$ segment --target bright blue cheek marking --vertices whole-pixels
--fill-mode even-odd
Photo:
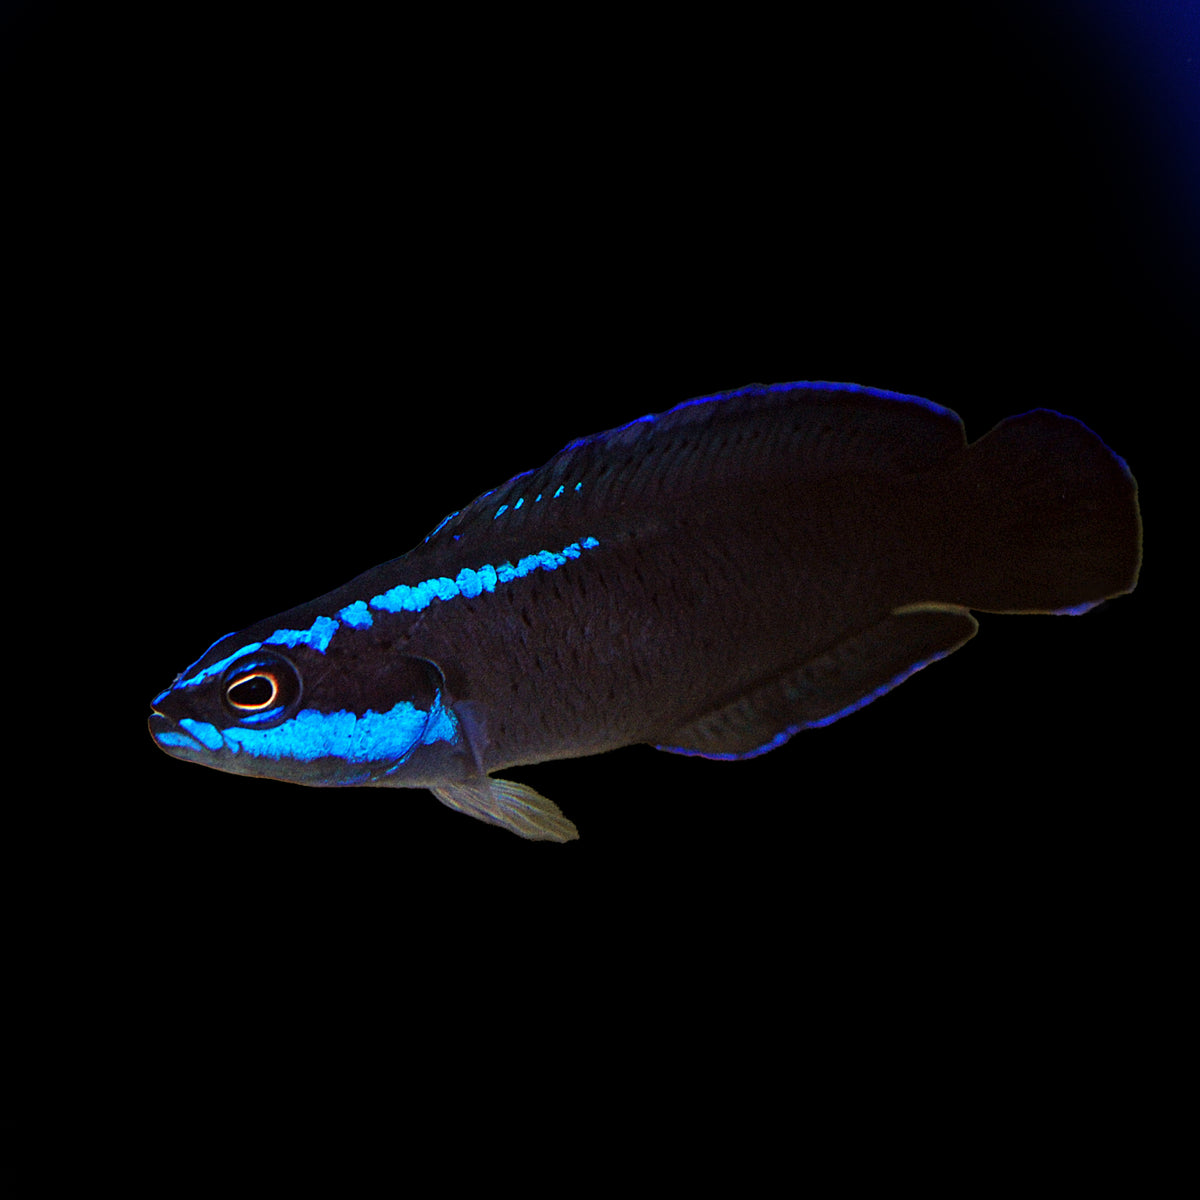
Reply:
[[[155,734],[156,741],[162,746],[178,746],[190,750],[195,750],[200,747],[196,740],[186,734],[170,732]]]
[[[443,741],[453,744],[458,740],[458,728],[457,719],[453,713],[443,708],[439,703],[432,714],[428,725],[422,738],[422,744],[428,745],[439,741]]]
[[[198,741],[207,748],[214,751],[219,750],[223,744],[223,739],[219,730],[212,724],[189,718],[179,720],[179,725],[190,733]]]
[[[233,752],[277,760],[310,761],[325,757],[334,757],[350,763],[373,763],[400,760],[419,743],[429,744],[435,741],[455,741],[458,735],[456,718],[438,705],[432,715],[403,700],[385,714],[369,710],[360,716],[348,711],[325,713],[312,709],[301,710],[295,717],[272,729],[231,728],[225,731],[225,742]]]

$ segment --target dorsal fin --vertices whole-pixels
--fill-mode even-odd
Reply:
[[[427,546],[467,541],[482,533],[492,545],[511,534],[516,544],[530,545],[528,534],[580,528],[591,517],[610,516],[620,504],[668,499],[680,504],[697,491],[718,488],[746,478],[761,480],[780,470],[817,479],[834,475],[877,473],[899,475],[925,469],[966,448],[963,426],[955,413],[921,398],[845,384],[794,383],[752,386],[685,402],[661,414],[645,416],[615,429],[573,441],[542,467],[516,476],[444,520],[426,539]]]

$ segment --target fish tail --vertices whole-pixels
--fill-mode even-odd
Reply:
[[[1125,462],[1082,422],[1053,411],[1041,409],[1004,420],[967,450],[960,494],[963,509],[954,548],[962,594],[953,598],[966,607],[983,611],[1080,613],[1108,598],[1134,590],[1141,562],[1141,524],[1136,484]]]

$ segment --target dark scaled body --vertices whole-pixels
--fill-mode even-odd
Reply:
[[[750,388],[692,402],[571,445],[540,469],[515,478],[446,520],[419,547],[312,602],[221,640],[154,701],[153,734],[165,751],[223,769],[320,785],[427,786],[445,803],[530,837],[567,840],[575,829],[545,797],[491,774],[511,765],[592,754],[640,742],[683,753],[735,759],[771,750],[799,730],[828,723],[861,706],[966,641],[977,627],[968,611],[1075,613],[1134,587],[1140,560],[1140,526],[1134,482],[1123,462],[1080,422],[1044,409],[1009,419],[969,448],[956,414],[923,400],[846,385],[793,384]]]

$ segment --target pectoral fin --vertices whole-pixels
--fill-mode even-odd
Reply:
[[[505,828],[528,840],[548,840],[562,843],[579,837],[576,827],[554,803],[527,786],[513,781],[483,776],[475,780],[432,788],[433,794],[445,805],[473,817]]]

